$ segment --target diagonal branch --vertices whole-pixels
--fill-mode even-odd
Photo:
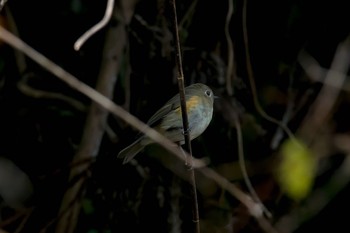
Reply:
[[[134,116],[103,95],[79,80],[75,77],[35,50],[18,38],[0,26],[0,38],[13,47],[21,51],[29,57],[63,81],[89,98],[110,112],[119,117],[147,136],[170,152],[178,158],[184,161],[183,151],[176,147],[175,144],[170,141],[155,130],[149,127]],[[196,170],[200,173],[212,180],[220,187],[228,191],[233,196],[239,200],[259,222],[262,229],[267,232],[273,232],[270,223],[261,215],[262,211],[260,205],[256,204],[253,200],[236,186],[212,169],[207,167],[199,160],[193,158],[196,166],[201,168]]]

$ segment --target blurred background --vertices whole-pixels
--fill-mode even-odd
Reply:
[[[316,229],[327,231],[348,232],[347,215],[343,213],[350,207],[348,199],[350,174],[350,123],[349,66],[350,62],[349,15],[345,1],[272,1],[238,0],[219,1],[177,0],[176,5],[184,74],[186,85],[198,82],[204,83],[212,88],[216,96],[213,119],[206,131],[192,143],[193,156],[207,162],[208,166],[250,195],[239,161],[238,147],[243,146],[245,164],[250,181],[261,200],[273,216],[266,219],[277,232],[309,232]],[[116,156],[120,150],[135,140],[139,132],[119,118],[106,112],[81,93],[60,80],[21,52],[12,48],[0,39],[0,232],[158,232],[193,232],[191,188],[187,180],[188,174],[183,164],[159,146],[149,146],[130,163],[125,165]],[[88,39],[77,52],[73,47],[78,38],[104,17],[107,1],[84,0],[46,1],[1,0],[0,25],[20,38],[30,46],[82,81],[100,92],[144,122],[178,91],[175,57],[173,13],[170,2],[157,0],[115,0],[113,14],[107,25]],[[267,232],[237,199],[206,176],[196,172],[201,232]]]

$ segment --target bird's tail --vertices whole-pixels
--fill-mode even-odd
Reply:
[[[124,149],[120,151],[117,157],[119,158],[123,158],[123,164],[125,164],[132,160],[145,146],[141,144],[141,138],[140,138],[130,145]]]

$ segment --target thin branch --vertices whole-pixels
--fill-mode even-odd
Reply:
[[[87,31],[80,37],[78,39],[74,44],[74,49],[77,51],[79,51],[82,45],[94,34],[100,30],[105,26],[106,26],[110,19],[111,19],[114,7],[114,0],[108,0],[104,16],[101,21],[96,24]]]
[[[339,80],[334,80],[347,74],[341,74],[343,75],[336,74],[333,78],[335,79],[326,79],[328,72],[328,70],[322,67],[321,66],[318,62],[316,62],[318,61],[305,51],[304,51],[299,54],[298,59],[299,63],[305,71],[312,81],[319,82],[320,82],[327,85],[335,87],[342,90],[350,92],[350,76],[346,76],[344,82],[342,86],[339,86]],[[335,72],[337,73],[339,71],[334,70],[331,72]]]
[[[149,127],[133,115],[126,111],[121,107],[117,105],[112,101],[86,84],[82,82],[59,66],[54,63],[50,60],[29,46],[17,37],[12,34],[2,27],[0,25],[0,38],[13,47],[20,50],[44,68],[72,87],[102,106],[117,116],[121,118],[126,122],[150,138],[157,143],[163,145],[165,149],[171,152],[174,152],[176,156],[182,159],[183,157],[183,152],[179,149],[174,149],[177,145],[170,141],[155,130]]]
[[[105,96],[109,99],[113,98],[114,89],[118,74],[122,66],[123,59],[120,58],[124,55],[124,50],[127,45],[127,34],[124,22],[120,22],[115,26],[111,26],[107,33],[104,46],[100,70],[97,81],[96,90]],[[99,151],[101,142],[106,129],[108,114],[109,112],[98,104],[94,102],[91,107],[87,117],[79,148],[74,158],[76,160],[80,160],[91,157],[96,157]],[[77,182],[72,188],[67,191],[62,201],[61,210],[65,209],[74,198],[78,195],[78,191],[82,188],[83,182]],[[59,233],[67,232],[67,226],[68,228],[68,232],[74,232],[77,221],[72,221],[68,216],[61,219],[56,232]],[[70,171],[70,180],[78,173],[81,173],[88,166],[80,166]],[[78,218],[80,210],[80,203],[76,203],[72,212],[72,219],[75,220]],[[114,17],[117,17],[116,12]]]
[[[230,23],[233,13],[233,2],[232,0],[228,0],[228,11],[226,16],[225,29],[225,35],[227,43],[228,49],[227,67],[226,82],[226,87],[227,93],[231,96],[233,95],[232,80],[234,73],[234,53],[232,39],[230,33]]]
[[[252,197],[252,198],[256,203],[256,205],[260,205],[259,212],[260,210],[262,215],[263,211],[267,217],[271,219],[272,215],[264,205],[262,202],[254,189],[253,185],[252,185],[247,171],[246,164],[244,156],[243,139],[241,126],[238,111],[239,108],[237,103],[231,98],[228,100],[222,98],[218,107],[222,110],[220,111],[225,111],[225,113],[230,125],[234,125],[237,131],[237,137],[239,165],[240,171],[241,171],[244,182],[247,187],[248,191]]]
[[[5,4],[6,4],[8,0],[0,0],[0,13],[1,11],[5,6]]]
[[[95,158],[91,158],[91,157],[89,158],[85,158],[81,160],[76,160],[72,162],[67,166],[63,168],[59,168],[53,171],[49,174],[47,175],[39,176],[39,178],[44,179],[48,176],[56,176],[60,175],[64,172],[66,172],[72,169],[74,168],[72,167],[82,166],[86,167],[87,165],[88,167],[95,162]]]
[[[173,22],[175,38],[176,56],[176,62],[178,73],[178,78],[177,76],[181,105],[181,109],[183,125],[185,144],[186,148],[189,153],[188,159],[189,163],[187,163],[189,170],[191,179],[190,180],[191,184],[192,200],[193,222],[195,225],[195,232],[198,233],[200,232],[198,203],[196,183],[194,169],[193,171],[192,151],[190,137],[189,126],[189,122],[187,112],[185,92],[184,83],[184,76],[182,66],[182,58],[181,60],[182,55],[181,50],[178,29],[177,15],[176,8],[176,1],[172,0],[171,3],[173,11],[174,22]]]
[[[184,86],[184,76],[182,66],[182,56],[178,31],[177,15],[176,10],[176,2],[177,1],[173,0],[171,1],[172,5],[174,18],[174,23],[173,21],[174,27],[175,41],[176,59],[176,63],[178,74],[177,78],[178,82],[180,100],[183,123],[183,128],[184,132],[185,142],[187,149],[190,155],[191,153],[191,146],[188,127],[189,129],[189,124],[186,106],[185,90]]]
[[[325,78],[324,83],[325,84],[320,91],[316,99],[313,104],[309,109],[309,111],[304,120],[299,130],[301,135],[307,142],[311,142],[317,134],[317,133],[324,123],[328,118],[336,102],[341,89],[345,82],[350,65],[350,36],[346,40],[338,45],[335,55],[330,68]]]
[[[30,214],[34,211],[34,207],[30,207],[32,208],[22,209],[18,210],[13,216],[9,217],[6,219],[2,219],[2,221],[0,223],[0,229],[9,225],[19,220],[19,218],[23,217],[24,218],[28,218],[26,217],[31,215]]]
[[[265,213],[268,218],[272,218],[272,215],[262,202],[258,195],[257,194],[249,178],[249,176],[246,167],[244,155],[243,143],[243,139],[242,134],[240,121],[239,121],[238,117],[235,117],[234,122],[235,120],[235,126],[237,131],[237,135],[238,153],[240,169],[241,169],[244,181],[247,187],[249,192],[252,196],[255,201],[260,204],[262,209]]]
[[[169,233],[178,233],[182,232],[181,229],[182,221],[180,215],[181,217],[181,209],[180,200],[182,195],[180,186],[179,181],[179,177],[175,176],[172,181],[170,188],[169,186],[170,200],[170,213],[168,219],[168,221],[171,225],[170,229],[171,229]]]
[[[18,226],[14,232],[14,233],[18,233],[22,232],[22,230],[25,225],[28,221],[29,217],[30,217],[32,212],[33,212],[33,208],[31,208],[30,210],[29,208],[29,213],[26,214],[23,219]]]
[[[287,103],[286,109],[283,115],[281,122],[283,125],[287,125],[288,123],[295,113],[295,102],[294,104],[295,99],[295,95],[292,93],[291,88],[288,89],[290,89],[289,93],[289,97]],[[277,149],[280,144],[280,143],[283,138],[283,129],[280,127],[278,127],[271,141],[270,146],[273,150]]]
[[[278,120],[272,117],[265,112],[260,103],[258,97],[256,90],[256,87],[254,79],[254,75],[252,66],[251,62],[248,39],[247,24],[247,0],[244,0],[242,18],[243,36],[245,47],[246,63],[248,76],[251,87],[253,98],[254,105],[259,114],[264,118],[269,121],[277,125],[285,131],[285,132],[289,137],[291,139],[298,143],[294,135],[289,128]]]
[[[86,178],[86,172],[82,172],[82,173],[77,175],[78,179],[79,180],[75,183],[81,183],[83,184],[79,185],[78,195],[75,195],[76,198],[70,200],[69,204],[63,209],[59,212],[58,216],[47,223],[46,224],[45,226],[41,228],[40,233],[42,233],[46,232],[48,228],[58,221],[59,221],[64,218],[68,218],[68,219],[72,220],[72,215],[74,218],[74,213],[76,210],[76,206],[80,206],[78,202],[79,202],[79,198],[78,197],[82,195],[82,194],[85,190],[84,186]],[[74,184],[74,186],[69,188],[75,188],[76,186],[76,184]]]
[[[188,27],[188,25],[192,20],[193,15],[196,9],[197,3],[198,5],[198,0],[194,0],[188,8],[188,9],[182,18],[178,26],[179,26],[180,30]]]
[[[14,56],[16,61],[17,67],[19,74],[23,74],[27,69],[27,65],[25,55],[20,51],[16,50],[15,52],[14,50]],[[15,35],[19,37],[19,34],[17,26],[12,13],[9,7],[5,7],[5,12],[7,20],[7,24],[10,31]]]
[[[40,65],[56,76],[61,80],[80,92],[126,122],[144,134],[170,152],[184,162],[183,150],[182,152],[175,144],[155,130],[151,128],[141,121],[106,97],[84,83],[80,81],[75,77],[35,50],[18,38],[0,26],[0,38],[13,47],[21,51]],[[204,166],[206,165],[200,160],[193,158],[198,167],[202,167],[196,170],[205,176],[216,182],[219,186],[227,191],[245,205],[251,214],[256,218],[260,219],[268,224],[270,223],[261,216],[262,211],[259,205],[255,203],[252,199],[224,177],[220,175],[212,169]]]
[[[198,170],[205,176],[213,180],[222,188],[226,190],[232,195],[237,198],[240,202],[246,206],[250,214],[256,218],[260,226],[265,232],[270,233],[275,233],[277,232],[271,225],[267,219],[263,217],[263,210],[261,207],[260,203],[258,203],[254,202],[251,198],[226,179],[221,176],[213,170],[207,167]]]
[[[17,85],[18,89],[24,94],[34,98],[38,98],[55,99],[63,101],[67,103],[76,109],[80,111],[84,112],[87,110],[87,106],[75,99],[65,95],[61,93],[52,92],[36,89],[32,87],[27,84],[29,76],[30,75],[24,75]]]

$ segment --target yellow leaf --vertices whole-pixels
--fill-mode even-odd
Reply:
[[[315,176],[316,160],[312,153],[302,142],[290,139],[287,139],[283,144],[281,148],[281,155],[282,159],[279,165],[277,173],[277,178],[281,187],[288,196],[293,199],[297,201],[302,199],[306,197],[309,193],[312,188]]]

